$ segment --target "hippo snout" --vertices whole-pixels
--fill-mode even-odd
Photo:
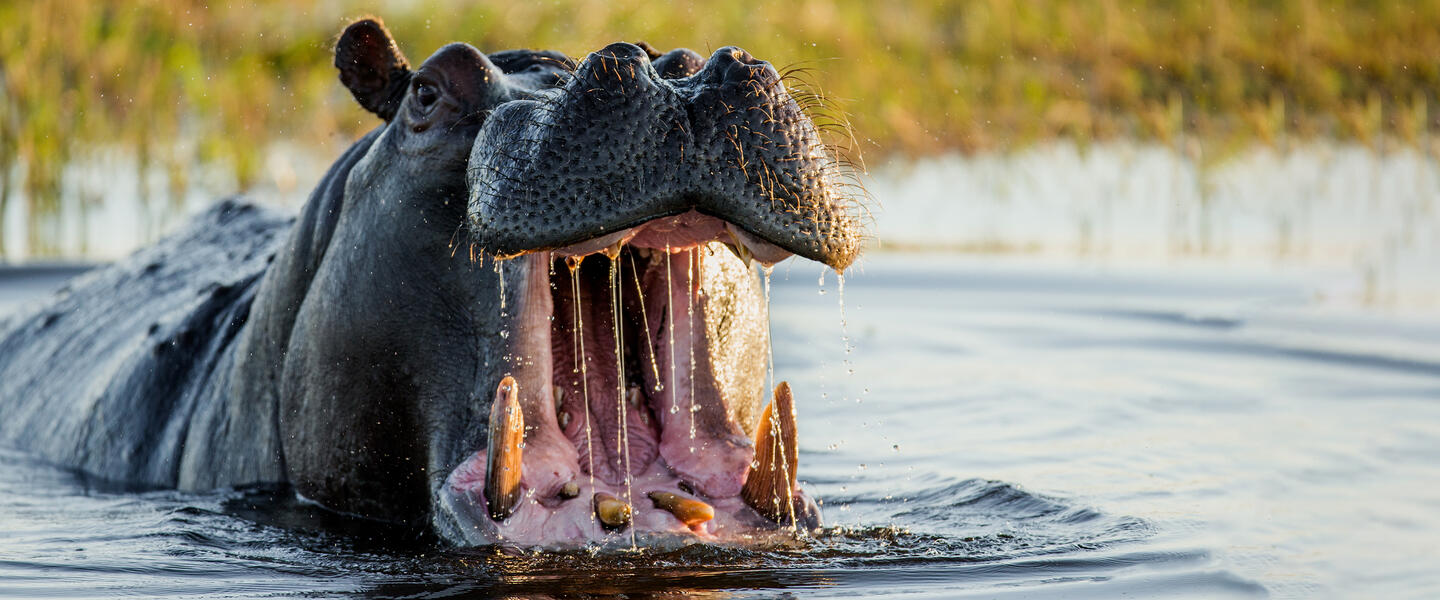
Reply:
[[[565,87],[527,101],[508,103],[494,114],[475,141],[469,164],[469,226],[476,246],[501,257],[566,247],[604,238],[607,244],[624,241],[649,222],[693,213],[720,220],[731,234],[716,240],[734,244],[741,255],[798,255],[842,270],[855,260],[863,236],[857,201],[849,195],[843,168],[822,141],[814,123],[786,89],[781,77],[771,65],[734,46],[717,50],[693,76],[663,78],[642,48],[619,42],[587,56]],[[672,75],[693,68],[694,52],[669,53],[656,60]]]

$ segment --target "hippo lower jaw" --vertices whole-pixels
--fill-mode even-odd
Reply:
[[[529,262],[523,297],[510,336],[519,346],[549,350],[526,359],[552,375],[519,382],[507,377],[496,392],[486,444],[449,473],[439,497],[453,535],[470,543],[555,548],[595,545],[705,541],[754,543],[782,531],[819,527],[820,509],[797,484],[794,411],[788,387],[782,382],[763,414],[744,414],[754,400],[725,397],[737,388],[763,393],[763,374],[728,373],[732,361],[718,357],[727,351],[702,319],[713,303],[730,302],[722,309],[760,311],[758,323],[766,323],[764,297],[712,286],[755,279],[749,257],[770,265],[790,254],[724,221],[689,211],[560,249],[533,252],[508,260]],[[768,352],[768,330],[761,335]]]

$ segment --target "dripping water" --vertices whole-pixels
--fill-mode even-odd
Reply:
[[[775,387],[773,342],[771,336],[770,312],[771,292],[771,280],[773,269],[773,265],[762,265],[764,302],[766,311],[766,343],[768,384],[764,393],[772,393]]]
[[[619,273],[620,269],[619,252],[610,257],[610,275],[609,279],[612,309],[612,328],[614,335],[617,376],[617,398],[619,431],[617,453],[623,456],[623,479],[626,490],[626,503],[630,515],[634,515],[631,463],[628,443],[627,402],[624,352],[621,331],[621,311],[620,307],[623,294]],[[632,550],[638,550],[634,524],[629,527]]]
[[[852,340],[848,333],[848,322],[846,316],[844,297],[844,286],[845,280],[843,272],[837,272],[837,292],[840,315],[841,335],[842,346],[844,351],[843,364],[846,370],[846,377],[854,377],[854,367],[851,358],[853,351]],[[861,402],[862,398],[856,397],[856,403]]]
[[[768,377],[768,389],[772,395],[775,387],[773,343],[771,338],[770,315],[771,281],[773,266],[762,265],[764,298],[766,310],[766,342]],[[790,520],[790,530],[797,535],[804,535],[798,523],[794,508],[795,490],[789,470],[789,463],[784,443],[772,443],[773,447],[778,449],[779,459],[786,484],[786,495],[785,502]],[[783,439],[783,431],[780,427],[780,419],[776,409],[769,410],[771,430],[778,436],[775,440]],[[778,503],[782,499],[773,499]],[[792,407],[795,402],[792,397]],[[795,450],[798,455],[798,446]]]
[[[588,391],[588,362],[585,358],[583,326],[583,313],[581,306],[580,285],[578,279],[578,270],[583,258],[566,257],[567,264],[570,274],[574,312],[574,327],[572,332],[574,343],[572,347],[576,349],[575,362],[575,372],[579,372],[582,385],[582,392],[586,454],[590,462],[589,475],[590,488],[595,490],[594,477],[594,467],[595,457],[593,452]],[[592,513],[592,521],[596,518]]]
[[[630,258],[634,279],[641,309],[642,319],[646,339],[648,339],[650,330],[649,326],[648,313],[645,303],[644,292],[639,273],[633,254]],[[664,385],[660,378],[657,360],[652,343],[646,348],[655,382],[654,392],[663,391]]]
[[[504,270],[499,259],[493,259],[493,263],[495,271],[498,277],[498,286],[499,290],[500,310],[503,317],[506,309],[506,294],[505,275]]]
[[[694,394],[694,381],[696,361],[694,352],[695,340],[694,322],[695,312],[695,297],[696,279],[700,255],[699,248],[687,252],[688,259],[686,288],[687,292],[687,319],[689,334],[689,379],[691,383],[689,393],[689,436],[692,443],[689,447],[689,452],[693,454],[696,450],[693,443],[697,436],[695,421],[696,408]]]
[[[677,393],[679,386],[675,376],[675,359],[673,313],[674,313],[673,300],[674,296],[671,269],[671,256],[670,247],[667,242],[665,256],[666,289],[667,295],[666,304],[666,315],[668,322],[666,327],[668,338],[670,379],[671,385],[671,404],[670,413],[674,414],[679,411]]]

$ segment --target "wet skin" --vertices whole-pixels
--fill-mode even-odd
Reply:
[[[795,484],[794,412],[786,390],[764,411],[768,316],[753,260],[769,264],[795,253],[842,269],[854,259],[859,235],[832,160],[771,66],[729,47],[706,59],[686,50],[655,57],[628,43],[609,46],[578,63],[551,52],[513,51],[487,56],[464,44],[447,45],[413,70],[380,24],[366,19],[349,26],[336,45],[336,65],[357,101],[386,122],[339,158],[295,219],[229,200],[152,248],[75,281],[51,302],[0,322],[0,442],[111,479],[196,490],[258,482],[289,482],[299,494],[331,509],[435,532],[451,543],[561,547],[642,535],[741,541],[781,523],[812,527],[819,513]]]

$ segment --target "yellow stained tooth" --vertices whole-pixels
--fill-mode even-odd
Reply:
[[[712,506],[702,501],[681,496],[672,493],[659,491],[652,491],[648,495],[655,507],[669,512],[688,527],[694,527],[714,518],[714,510]]]
[[[624,239],[618,241],[613,245],[602,250],[603,255],[604,254],[613,261],[618,257],[624,244]]]
[[[790,520],[793,511],[792,498],[795,490],[798,466],[796,420],[792,395],[787,382],[782,382],[776,386],[773,401],[766,406],[756,430],[755,445],[755,460],[741,491],[742,498],[747,505],[772,521],[781,522]]]
[[[573,481],[567,483],[559,490],[558,495],[563,499],[573,499],[579,495],[579,487],[577,483]]]
[[[731,231],[727,229],[727,233],[730,237],[732,242],[724,244],[744,263],[746,267],[750,266],[752,262],[753,254],[747,246]]]
[[[593,497],[593,503],[594,511],[604,528],[611,531],[622,530],[631,523],[631,507],[613,496],[604,492],[596,492]]]
[[[522,447],[524,428],[523,414],[518,401],[518,384],[512,377],[506,376],[499,385],[491,408],[489,423],[489,443],[487,451],[487,469],[484,489],[489,517],[498,522],[508,518],[521,498],[521,481],[523,460]]]

